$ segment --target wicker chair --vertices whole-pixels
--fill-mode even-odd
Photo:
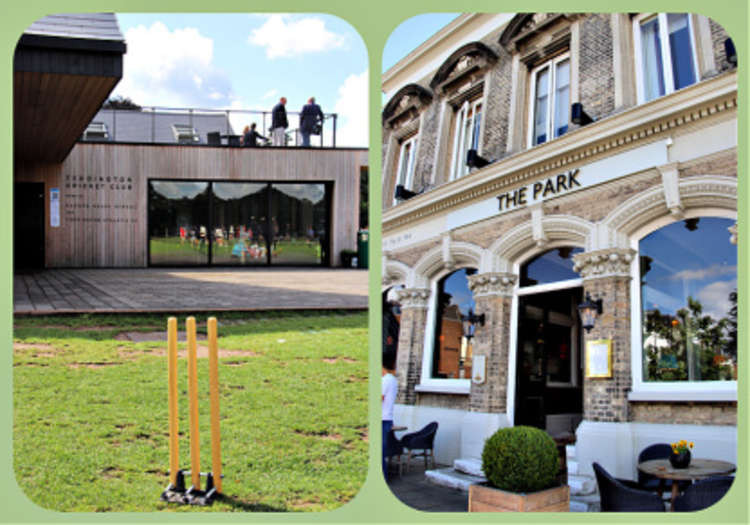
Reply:
[[[734,479],[732,476],[718,476],[701,480],[696,482],[690,486],[679,496],[675,499],[674,506],[674,511],[698,511],[709,507],[719,501],[728,491]]]
[[[396,438],[394,431],[390,430],[384,438],[386,440],[386,444],[384,452],[384,456],[387,465],[390,465],[391,459],[396,455],[398,459],[399,471],[399,476],[401,476],[403,468],[402,457],[404,453],[403,443]]]
[[[650,511],[665,512],[665,506],[660,497],[653,493],[634,488],[635,482],[627,483],[623,480],[619,480],[611,476],[605,469],[595,462],[593,466],[595,472],[600,495],[601,512],[646,512]]]
[[[433,421],[418,431],[416,432],[407,434],[402,437],[401,442],[408,451],[406,466],[408,473],[411,458],[420,456],[424,457],[425,465],[426,470],[428,467],[428,457],[435,468],[434,449],[434,440],[438,427],[438,423]],[[421,450],[421,453],[415,453],[414,450]]]

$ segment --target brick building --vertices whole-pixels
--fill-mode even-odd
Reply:
[[[637,453],[651,443],[688,439],[696,442],[695,456],[736,461],[737,366],[736,361],[737,76],[731,41],[722,27],[704,16],[689,14],[529,14],[462,14],[384,74],[383,149],[383,291],[400,306],[397,370],[399,388],[395,422],[415,429],[435,419],[440,423],[435,454],[441,464],[480,457],[484,439],[499,427],[526,424],[544,428],[552,434],[575,433],[579,471],[586,475],[596,460],[616,476],[634,479]],[[446,360],[440,351],[452,335],[447,328],[455,312],[485,314],[470,341],[454,341],[453,348],[463,348],[458,359]],[[602,304],[593,328],[585,329],[577,306],[589,298]]]

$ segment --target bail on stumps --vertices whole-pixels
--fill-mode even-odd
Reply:
[[[161,494],[161,501],[198,505],[209,505],[222,494],[221,452],[220,443],[219,408],[217,322],[215,317],[208,318],[207,329],[209,368],[210,421],[211,437],[212,470],[208,472],[200,472],[200,448],[199,425],[196,326],[195,317],[188,317],[186,321],[188,372],[190,470],[179,469],[179,444],[177,366],[177,319],[173,317],[168,319],[167,335],[169,430],[169,484]],[[206,487],[201,489],[201,476],[206,476]],[[186,488],[185,476],[190,476],[191,486]]]

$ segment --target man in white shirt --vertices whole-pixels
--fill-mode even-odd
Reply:
[[[386,464],[386,455],[387,441],[391,430],[393,426],[393,411],[398,389],[398,383],[395,374],[395,369],[396,353],[392,351],[385,351],[382,356],[383,361],[382,366],[381,391],[382,411],[382,462],[383,474],[387,479]]]

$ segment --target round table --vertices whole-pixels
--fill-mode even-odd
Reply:
[[[638,470],[662,480],[673,480],[672,489],[670,510],[673,510],[675,500],[679,492],[677,481],[694,481],[714,476],[731,474],[736,471],[736,466],[729,462],[717,460],[698,458],[693,458],[689,466],[683,469],[677,469],[672,466],[668,459],[658,459],[646,461],[638,464]]]

